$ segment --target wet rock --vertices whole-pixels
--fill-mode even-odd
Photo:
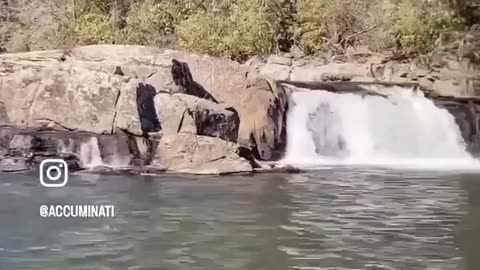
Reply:
[[[8,172],[8,173],[25,171],[29,170],[29,167],[26,162],[24,158],[16,157],[9,157],[2,159],[0,162],[0,170],[4,172]]]
[[[30,135],[15,135],[10,142],[9,147],[9,149],[13,150],[24,151],[29,151],[34,150],[34,149],[39,147],[39,140]]]
[[[128,136],[124,134],[123,135],[117,134],[119,135],[104,135],[97,137],[98,145],[102,160],[103,163],[112,166],[119,167],[124,166],[128,166],[131,162],[131,155],[128,142],[129,140]]]
[[[74,154],[68,153],[46,152],[35,152],[37,153],[32,153],[28,159],[28,165],[31,167],[38,168],[42,162],[43,161],[47,159],[59,159],[64,160],[67,164],[69,173],[70,172],[76,172],[84,169],[82,165],[82,162],[78,156]]]
[[[448,110],[454,117],[456,122],[460,129],[462,136],[466,142],[468,151],[476,155],[480,154],[480,100],[476,99],[447,97],[432,97],[436,106]]]
[[[157,141],[142,137],[128,136],[128,146],[130,154],[131,159],[130,164],[134,166],[145,166],[150,164],[153,158],[156,149],[159,141]]]
[[[255,169],[255,172],[264,173],[279,173],[294,174],[305,173],[305,171],[299,168],[297,168],[291,165],[284,165],[269,163],[271,164],[264,164],[259,168]]]

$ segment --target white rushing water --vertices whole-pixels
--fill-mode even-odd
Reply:
[[[80,160],[85,168],[90,168],[98,166],[102,166],[103,164],[97,138],[93,137],[89,140],[89,141],[85,142],[80,145],[80,152],[79,154]]]
[[[448,111],[437,107],[420,92],[398,87],[373,89],[388,95],[388,99],[380,96],[349,94],[339,94],[323,91],[302,91],[293,93],[290,100],[287,124],[287,151],[283,162],[300,166],[332,165],[339,164],[376,165],[386,165],[390,167],[458,169],[480,168],[480,163],[466,151],[466,145],[452,115]]]

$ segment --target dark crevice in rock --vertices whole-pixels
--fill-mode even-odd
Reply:
[[[42,118],[38,118],[34,120],[37,121],[42,121],[50,123],[52,123],[57,126],[64,130],[73,132],[74,131],[78,130],[76,129],[67,127],[61,124],[60,123],[50,119]],[[51,127],[49,128],[45,126],[49,126],[47,125],[42,125],[44,126],[40,128],[44,128],[51,129]]]
[[[141,125],[141,129],[144,137],[149,137],[148,133],[156,132],[160,131],[162,128],[157,116],[154,100],[156,94],[156,90],[152,85],[140,83],[137,88],[136,93],[136,100],[138,113]]]
[[[112,123],[111,134],[114,134],[115,132],[116,125],[115,124],[117,120],[118,110],[117,111],[118,107],[117,108],[122,92],[121,94],[121,90],[119,90],[116,97],[114,105],[114,115]]]
[[[179,61],[175,59],[172,59],[172,64],[171,71],[174,83],[176,87],[173,92],[178,92],[199,97],[205,99],[218,103],[218,101],[202,86],[194,80],[187,63]]]
[[[114,74],[117,75],[121,76],[125,76],[124,72],[122,71],[121,66],[116,66],[115,69]]]
[[[186,113],[187,114],[191,116],[192,118],[193,116],[192,112],[188,109],[187,109],[185,110],[184,110],[179,122],[177,129],[177,131],[175,132],[179,133],[181,132],[185,118]]]
[[[135,166],[146,166],[150,165],[155,155],[155,153],[159,143],[157,140],[153,140],[149,138],[142,137],[131,134],[126,133],[127,146],[130,157],[130,165]]]
[[[239,147],[238,150],[237,154],[241,157],[249,161],[253,169],[254,168],[259,168],[261,167],[258,162],[252,149],[245,147]]]

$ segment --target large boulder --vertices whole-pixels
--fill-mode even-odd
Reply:
[[[221,138],[229,141],[236,142],[238,133],[239,119],[237,113],[234,111],[226,109],[221,105],[208,100],[185,94],[171,94],[160,93],[154,99],[157,112],[162,128],[166,132],[170,133],[185,132],[195,134]]]
[[[241,147],[237,144],[212,137],[183,133],[185,134],[169,134],[164,136],[160,141],[155,155],[153,161],[154,165],[162,165],[172,171],[201,174],[226,174],[252,172],[253,168],[250,162],[244,158],[240,157]]]

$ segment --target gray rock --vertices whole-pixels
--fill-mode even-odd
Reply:
[[[249,143],[252,137],[265,136],[266,146],[257,138],[254,147],[271,148],[275,151],[282,151],[281,144],[277,143],[283,130],[283,122],[276,116],[284,114],[284,91],[262,83],[262,87],[252,87],[248,81],[259,76],[254,69],[226,59],[162,49],[140,46],[94,45],[72,48],[67,61],[59,62],[63,54],[63,50],[33,52],[14,54],[5,54],[0,56],[0,101],[5,104],[5,110],[11,124],[32,127],[41,126],[63,130],[87,131],[98,134],[104,134],[124,132],[136,135],[147,135],[158,130],[142,129],[142,123],[147,122],[140,119],[137,104],[136,90],[139,84],[151,85],[157,93],[173,92],[181,90],[188,94],[196,95],[198,89],[207,91],[224,108],[233,108],[241,120],[238,141]],[[211,136],[230,137],[216,130],[210,130],[211,125],[206,131],[196,130],[200,134],[214,134]],[[217,114],[202,114],[195,119],[213,120]],[[257,156],[266,159],[273,158],[268,154]],[[118,66],[123,71],[113,74]],[[184,69],[187,65],[189,73]],[[175,74],[183,75],[177,78]]]
[[[270,55],[267,60],[268,63],[271,64],[275,64],[288,66],[292,65],[292,59],[291,57],[287,57],[279,55]]]
[[[181,172],[199,174],[223,174],[253,172],[252,164],[247,160],[239,156],[240,150],[240,146],[234,143],[211,137],[186,134],[169,134],[164,136],[159,143],[152,165],[159,166],[164,166],[170,170]]]
[[[322,81],[322,77],[328,74],[338,76],[361,77],[371,77],[370,64],[343,63],[334,63],[326,65],[313,67],[307,66],[299,67],[295,67],[292,72],[290,78],[293,81],[298,81],[315,82]]]
[[[5,158],[0,161],[0,170],[4,172],[19,172],[29,170],[29,168],[24,158],[20,158],[15,157],[11,158]]]
[[[11,124],[10,123],[10,122],[5,105],[3,102],[0,102],[0,126],[5,125]]]
[[[115,111],[115,104],[120,88],[123,83],[122,79],[117,76],[97,71],[93,72],[81,66],[66,66],[60,62],[41,68],[33,66],[25,67],[7,76],[0,77],[0,100],[4,101],[7,114],[11,123],[17,125],[37,126],[44,125],[56,126],[69,130],[80,130],[98,133],[111,133]]]
[[[160,93],[155,98],[155,105],[157,109],[157,113],[164,133],[174,133],[181,132],[208,136],[217,137],[230,141],[236,142],[238,134],[239,120],[237,113],[226,109],[223,106],[208,100],[189,95],[181,94],[168,95]]]
[[[152,105],[159,123],[159,129],[164,133],[179,133],[177,132],[196,134],[217,137],[232,141],[236,141],[238,136],[239,120],[237,113],[226,109],[221,105],[208,100],[185,94],[174,94],[160,93],[153,97]],[[134,91],[135,86],[131,83],[128,87],[123,89],[117,109],[119,115],[116,120],[116,127],[140,136],[143,132],[138,116],[135,103],[136,95]]]
[[[115,135],[102,135],[97,138],[98,142],[98,145],[103,164],[104,163],[110,166],[119,167],[126,166],[130,165],[131,160],[129,144],[128,145],[129,140],[128,136],[124,134],[123,135],[117,134]]]
[[[289,66],[278,64],[277,64],[270,63],[265,65],[260,68],[260,74],[270,79],[275,80],[290,80],[290,75],[292,68]]]
[[[354,75],[350,74],[340,74],[328,73],[324,73],[323,75],[322,73],[321,80],[324,81],[351,81],[354,77]]]
[[[16,150],[30,151],[31,150],[38,146],[39,142],[33,136],[29,135],[15,135],[10,142],[9,149]]]

